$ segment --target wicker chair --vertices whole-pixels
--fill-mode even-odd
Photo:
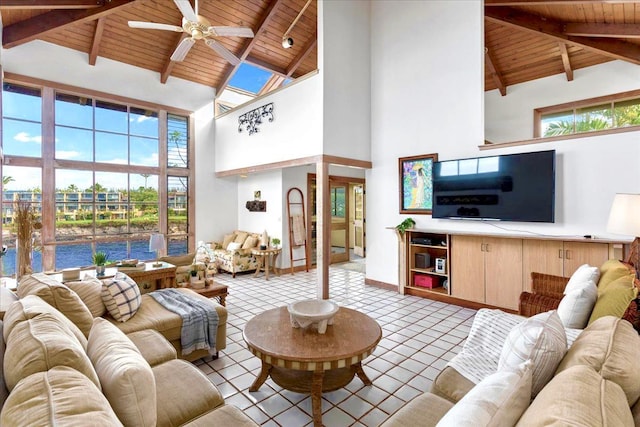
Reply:
[[[560,302],[563,297],[563,293],[569,278],[533,272],[531,274],[532,292],[522,292],[520,296],[519,307],[519,314],[528,317],[551,310],[557,309]]]

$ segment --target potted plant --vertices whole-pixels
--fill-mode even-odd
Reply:
[[[93,255],[92,259],[94,264],[96,267],[96,275],[99,276],[104,276],[105,272],[105,266],[107,262],[107,258],[108,256],[106,252],[102,251],[96,251]]]
[[[395,227],[399,235],[402,236],[406,230],[411,228],[416,224],[414,220],[413,219],[409,217],[404,220],[399,224]]]
[[[282,241],[278,238],[275,237],[271,239],[272,244],[275,248],[279,248],[278,247],[281,242]]]
[[[192,284],[197,281],[198,281],[199,277],[198,276],[198,269],[197,265],[193,264],[192,265],[190,269],[190,281]]]

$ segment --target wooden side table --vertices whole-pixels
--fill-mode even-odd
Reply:
[[[176,285],[176,271],[177,267],[175,265],[163,262],[161,266],[154,266],[154,262],[146,262],[144,270],[133,270],[124,269],[120,270],[134,280],[139,285],[141,293],[147,293],[159,289],[175,287]]]
[[[266,280],[269,280],[269,271],[271,270],[273,274],[277,275],[275,268],[275,262],[278,256],[281,252],[281,248],[276,248],[270,247],[266,249],[262,249],[256,248],[252,249],[251,253],[258,258],[258,266],[254,275],[256,278],[260,272],[264,270]]]
[[[226,306],[226,297],[228,294],[228,288],[226,285],[218,284],[212,282],[203,288],[199,289],[194,289],[189,285],[187,285],[187,288],[207,298],[217,298],[221,306]]]

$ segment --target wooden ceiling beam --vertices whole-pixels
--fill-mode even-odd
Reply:
[[[106,17],[100,17],[97,21],[91,48],[89,56],[89,65],[95,66],[98,55],[103,34]]]
[[[545,5],[543,6],[564,5],[589,4],[594,4],[637,3],[637,0],[484,0],[484,6],[532,6]]]
[[[165,63],[162,68],[160,80],[162,84],[166,83],[176,63],[177,62],[170,59],[172,58],[168,57]],[[172,49],[171,52],[175,51],[175,50],[182,41],[183,40],[188,37],[188,34],[183,32],[177,35],[177,40]]]
[[[245,61],[250,64],[256,66],[272,73],[277,74],[286,78],[286,70],[283,68],[275,66],[265,61],[250,55],[246,57]]]
[[[259,34],[263,32],[274,18],[278,7],[284,0],[272,0],[261,16],[256,26],[253,30],[254,34],[253,38],[245,40],[243,47],[239,56],[240,61],[236,66],[229,64],[227,71],[223,77],[222,82],[216,90],[216,94],[221,94],[233,77],[243,62],[247,57],[255,45]]]
[[[256,96],[260,96],[269,92],[277,88],[285,81],[285,77],[274,74],[273,74],[258,93]]]
[[[61,10],[54,10],[4,27],[3,32],[3,47],[7,49],[23,44],[41,37],[50,32],[62,29],[71,25],[92,20],[98,19],[116,11],[119,8],[138,0],[111,0],[102,6],[89,9]]]
[[[84,9],[100,7],[104,5],[104,0],[0,0],[0,9],[78,9]]]
[[[574,77],[573,78],[573,73],[567,48],[565,43],[559,41],[559,45],[561,56],[562,61],[566,76],[567,76],[567,81],[572,81]]]
[[[606,56],[640,65],[640,45],[627,42],[620,39],[571,36],[564,33],[564,23],[547,19],[537,15],[532,14],[516,9],[508,7],[485,7],[485,19],[498,23],[552,38],[558,41],[565,42],[602,54]]]
[[[594,23],[564,23],[564,33],[570,36],[602,37],[625,38],[640,38],[640,24],[616,24]]]
[[[286,76],[291,77],[292,75],[313,50],[317,44],[317,30],[308,41],[308,42],[294,59],[290,63],[286,70]]]
[[[489,71],[491,77],[494,82],[499,90],[502,96],[506,96],[507,90],[503,80],[501,76],[498,72],[495,66],[495,63],[490,52],[488,48],[485,47],[485,63]]]

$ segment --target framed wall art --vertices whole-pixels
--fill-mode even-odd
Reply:
[[[399,158],[399,191],[400,213],[415,214],[431,214],[433,205],[433,183],[432,179],[433,165],[437,160],[437,153],[409,157]]]

